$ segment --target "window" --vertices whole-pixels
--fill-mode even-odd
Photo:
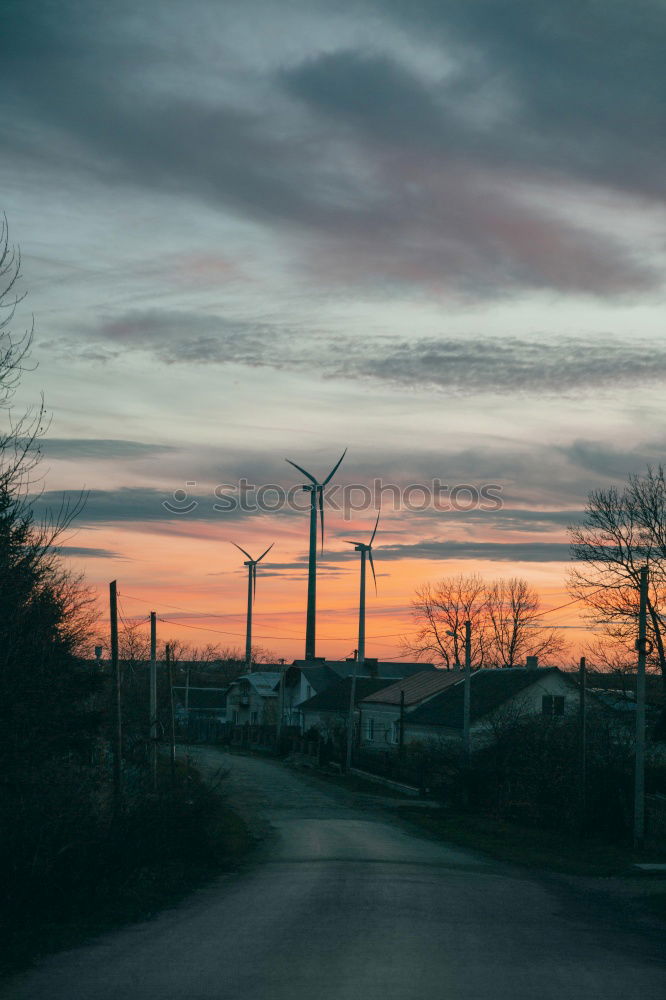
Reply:
[[[542,695],[542,715],[550,717],[559,716],[563,716],[565,711],[565,700],[564,696],[558,695]]]
[[[257,724],[258,722],[258,712],[256,711],[252,711],[251,714],[251,723],[253,724]]]
[[[392,724],[391,740],[393,744],[398,745],[400,741],[400,720],[395,720]]]
[[[370,741],[374,741],[374,719],[370,717],[366,721],[366,738]]]

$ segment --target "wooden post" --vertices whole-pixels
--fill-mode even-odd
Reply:
[[[646,657],[648,649],[647,629],[648,569],[646,565],[640,569],[640,595],[638,629],[638,638],[636,644],[637,654],[636,727],[634,810],[634,848],[640,848],[643,844],[645,829],[645,732],[646,726],[645,691],[645,675]]]
[[[353,740],[355,711],[356,693],[357,669],[357,661],[354,660],[353,668],[350,683],[350,696],[348,712],[346,742],[345,769],[348,773],[353,763]]]
[[[399,728],[399,757],[402,758],[404,749],[404,717],[405,699],[404,690],[401,690],[400,695],[400,705]]]
[[[110,594],[110,629],[112,680],[113,693],[112,698],[113,735],[112,739],[113,751],[113,800],[114,816],[119,816],[122,806],[122,721],[121,698],[121,683],[118,644],[117,591],[117,581],[112,581],[109,586]]]
[[[150,616],[150,665],[149,688],[150,749],[153,791],[157,791],[157,745],[158,731],[157,708],[157,678],[156,647],[156,612],[151,611]]]
[[[587,709],[586,686],[586,657],[581,657],[579,663],[579,712],[580,734],[580,815],[581,829],[585,828],[587,807],[587,763],[586,758],[587,754],[586,735]]]
[[[463,754],[465,765],[468,765],[470,760],[471,746],[470,730],[471,726],[471,621],[465,621],[465,649],[463,703]]]
[[[165,652],[169,690],[170,712],[170,767],[172,788],[175,788],[176,780],[176,759],[175,736],[175,720],[173,690],[173,673],[170,644],[166,644]]]

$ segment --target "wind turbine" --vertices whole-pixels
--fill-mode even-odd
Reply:
[[[268,553],[275,543],[272,543],[257,559],[253,559],[245,549],[235,543],[231,543],[237,548],[247,557],[247,561],[243,564],[248,567],[248,584],[247,607],[246,632],[246,648],[245,659],[248,670],[251,670],[252,654],[252,614],[253,604],[256,593],[256,567]]]
[[[324,530],[324,504],[323,491],[325,487],[331,480],[345,457],[346,448],[338,461],[324,480],[320,483],[306,470],[291,460],[285,460],[305,476],[310,481],[301,488],[311,493],[309,548],[307,609],[306,626],[305,660],[315,660],[316,632],[316,570],[317,548],[317,521],[319,512],[321,527],[321,544],[323,552]]]
[[[377,589],[377,584],[372,552],[372,547],[377,530],[380,516],[379,511],[369,543],[365,543],[346,540],[348,544],[354,545],[356,551],[361,554],[360,573],[360,590],[359,613],[358,644],[357,659],[359,663],[363,663],[365,659],[365,617],[366,595],[366,555],[369,560],[375,586],[375,593]]]
[[[372,552],[372,548],[378,526],[380,515],[379,510],[372,534],[368,543],[346,540],[347,544],[351,544],[361,556],[360,567],[360,589],[359,612],[358,643],[357,656],[353,666],[350,690],[350,700],[347,731],[346,766],[348,771],[352,764],[352,754],[357,672],[358,664],[363,664],[365,660],[365,618],[366,596],[366,555],[370,563],[376,592],[377,588],[376,576]]]

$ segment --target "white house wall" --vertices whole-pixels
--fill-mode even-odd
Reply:
[[[579,691],[556,672],[539,677],[535,683],[504,702],[498,709],[473,723],[470,728],[471,738],[475,745],[480,746],[492,739],[492,720],[500,721],[503,716],[510,718],[519,715],[542,716],[542,699],[544,695],[564,697],[564,716],[576,713],[579,707]],[[458,741],[462,740],[462,728],[410,724],[408,714],[405,714],[404,737],[405,743],[434,743]]]

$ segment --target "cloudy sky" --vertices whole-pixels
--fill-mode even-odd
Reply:
[[[348,445],[339,483],[500,485],[501,511],[387,510],[376,548],[380,593],[373,600],[369,655],[396,655],[415,585],[473,567],[487,578],[520,573],[540,588],[546,607],[566,601],[566,524],[577,518],[589,489],[608,485],[664,457],[666,352],[663,330],[666,172],[666,7],[661,0],[436,0],[319,3],[315,0],[269,2],[5,0],[3,5],[1,206],[23,254],[23,325],[35,314],[35,370],[25,376],[17,407],[44,397],[53,420],[44,449],[44,502],[57,502],[63,491],[92,491],[64,553],[104,595],[108,580],[118,578],[125,615],[144,615],[152,606],[172,620],[168,633],[199,642],[240,642],[243,625],[243,568],[230,540],[257,551],[276,541],[257,595],[258,640],[283,656],[301,654],[307,517],[302,511],[216,511],[216,485],[299,483],[284,457],[324,474]],[[356,567],[342,539],[370,530],[373,512],[330,513],[320,587],[322,655],[348,655],[355,643]],[[171,515],[162,505],[170,501],[195,509]],[[575,608],[551,619],[575,624]]]

